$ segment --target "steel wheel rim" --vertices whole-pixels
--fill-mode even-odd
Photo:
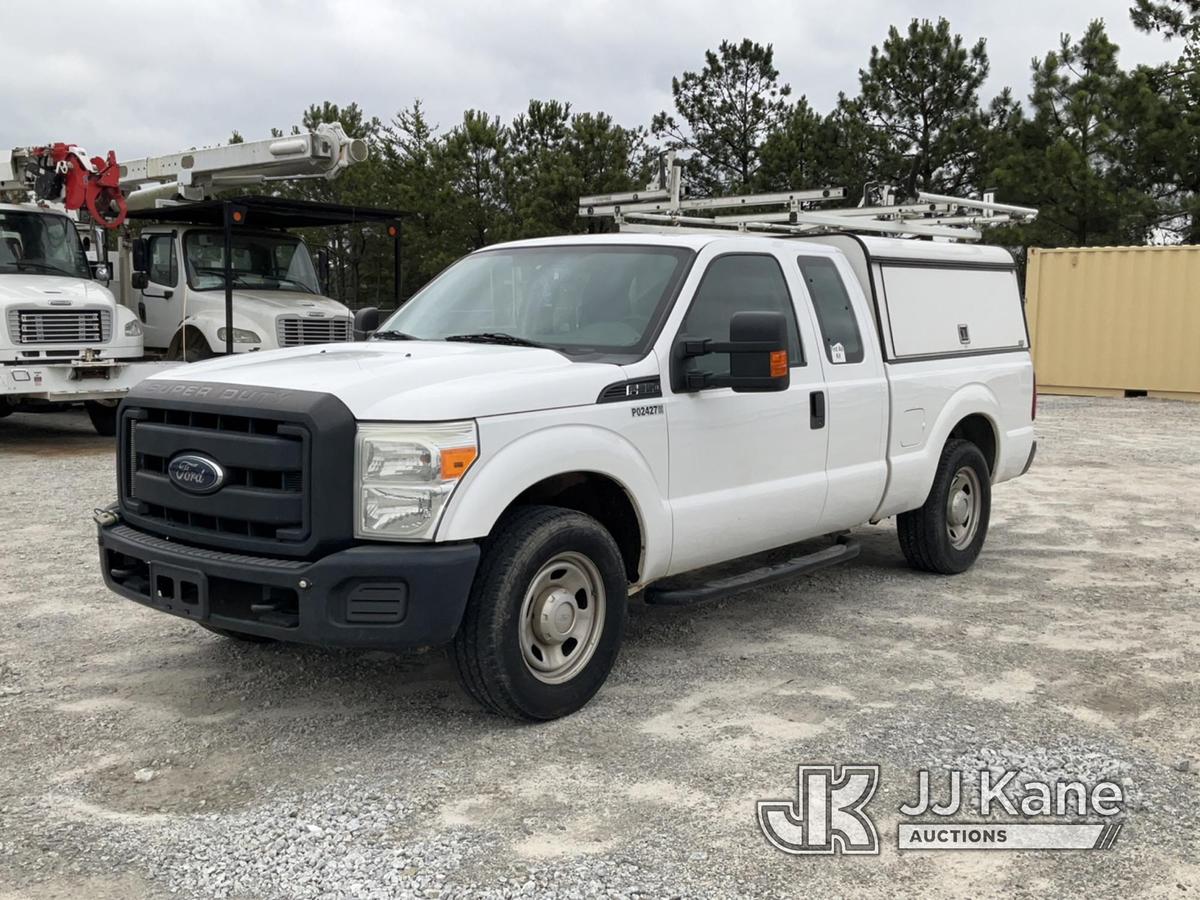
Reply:
[[[956,472],[950,486],[946,506],[947,532],[951,546],[959,551],[971,545],[978,530],[982,502],[980,481],[974,469],[965,465]]]
[[[604,627],[606,599],[602,578],[596,565],[583,554],[571,551],[558,554],[543,566],[533,578],[523,600],[520,615],[520,640],[523,659],[529,672],[542,683],[558,684],[571,680],[585,667],[594,655]]]

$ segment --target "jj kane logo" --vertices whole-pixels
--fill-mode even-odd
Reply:
[[[1021,778],[1019,770],[996,773],[985,768],[977,773],[977,808],[985,821],[944,821],[964,809],[964,778],[961,770],[948,770],[944,798],[936,798],[929,770],[917,772],[917,798],[898,807],[902,817],[920,821],[901,821],[897,831],[897,848],[903,851],[936,850],[1109,849],[1114,845],[1124,823],[1105,820],[1123,813],[1125,800],[1121,785],[1103,781],[1090,786],[1078,781],[1041,781]],[[867,808],[881,782],[879,765],[800,765],[797,767],[797,799],[758,801],[756,820],[771,846],[792,855],[878,854],[880,845],[877,828]],[[1084,817],[1103,821],[1077,821]]]
[[[878,786],[880,769],[879,765],[844,765],[839,773],[833,765],[802,765],[797,768],[798,796],[796,804],[789,801],[758,801],[757,808],[759,825],[767,839],[772,845],[786,853],[800,855],[841,853],[871,855],[879,854],[878,834],[874,823],[865,810]]]

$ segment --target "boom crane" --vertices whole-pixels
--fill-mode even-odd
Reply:
[[[339,124],[321,124],[312,132],[186,151],[118,163],[115,152],[110,150],[105,158],[91,157],[78,145],[61,142],[15,149],[0,158],[0,192],[17,193],[23,201],[45,205],[56,204],[72,214],[85,210],[95,224],[112,230],[122,225],[129,210],[150,208],[162,202],[204,200],[216,191],[234,187],[311,178],[334,179],[348,166],[366,160],[368,153],[366,141],[350,138]]]
[[[119,183],[119,168],[114,150],[109,150],[105,158],[89,156],[86,150],[72,143],[55,142],[44,145],[13,149],[7,155],[7,159],[0,157],[0,192],[24,195],[20,199],[46,204],[59,204],[69,212],[86,210],[96,224],[109,228],[117,228],[125,221],[126,205]]]

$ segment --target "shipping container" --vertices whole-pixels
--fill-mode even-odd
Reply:
[[[1176,399],[1200,400],[1200,245],[1159,247],[1119,247],[1030,249],[1026,283],[1027,314],[1039,392],[1101,396],[1143,395]]]

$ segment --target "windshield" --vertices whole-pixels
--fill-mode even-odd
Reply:
[[[566,352],[642,353],[650,341],[664,305],[678,285],[693,253],[683,248],[636,246],[561,246],[502,249],[477,253],[460,260],[417,294],[383,324],[378,333],[397,332],[420,340],[460,339],[474,335],[542,345]]]
[[[89,266],[74,223],[65,216],[22,211],[0,210],[0,272],[14,272],[86,278],[91,278]]]
[[[320,294],[317,277],[306,245],[297,238],[284,234],[234,234],[232,241],[233,286],[263,290],[299,291]],[[204,231],[193,230],[186,234],[184,242],[186,269],[189,286],[194,290],[224,290],[224,267],[223,234],[220,230]]]

